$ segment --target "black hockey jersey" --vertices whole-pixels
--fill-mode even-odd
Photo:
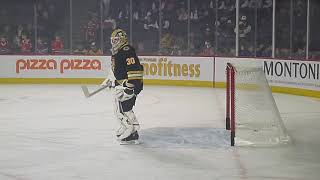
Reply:
[[[143,88],[143,67],[140,63],[139,59],[136,54],[134,48],[128,45],[127,45],[119,49],[119,50],[116,54],[112,55],[111,62],[112,60],[112,68],[114,75],[116,79],[116,85],[122,84],[121,83],[127,78],[128,82],[134,85],[134,90],[135,94],[139,94]]]

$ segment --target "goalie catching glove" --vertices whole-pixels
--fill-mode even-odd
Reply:
[[[124,82],[122,84],[115,87],[115,95],[120,102],[123,102],[128,100],[134,97],[135,96],[136,96],[134,92],[134,85],[130,83],[129,84],[127,80],[124,80]]]

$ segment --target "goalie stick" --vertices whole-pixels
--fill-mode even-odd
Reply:
[[[84,85],[81,86],[83,92],[86,98],[88,98],[94,95],[107,88],[111,88],[112,87],[111,84],[112,84],[111,81],[108,81],[106,85],[102,86],[90,93],[88,87]]]

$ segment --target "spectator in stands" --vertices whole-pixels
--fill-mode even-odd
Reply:
[[[22,35],[20,43],[20,52],[23,54],[30,54],[32,50],[32,43],[30,39],[27,35],[23,34]]]
[[[204,31],[203,29],[204,33],[202,33],[203,35],[202,42],[204,45],[206,40],[207,41],[211,44],[209,45],[212,45],[214,41],[214,31],[213,33],[212,29],[209,24],[206,24]]]
[[[51,3],[47,5],[48,7],[48,14],[50,18],[55,18],[57,16],[57,12],[56,7],[54,4]]]
[[[247,16],[243,15],[245,16],[241,16],[239,23],[239,36],[240,38],[244,38],[248,37],[248,35],[251,31],[251,26],[252,25],[248,24],[247,20]]]
[[[42,14],[43,11],[45,11],[45,7],[44,6],[43,1],[38,1],[36,5],[37,13],[38,14]]]
[[[144,43],[142,42],[138,42],[137,45],[137,53],[144,53],[145,51]]]
[[[38,36],[37,42],[37,46],[35,52],[37,54],[48,54],[48,50],[49,50],[48,44],[43,38],[39,37]]]
[[[42,11],[40,15],[39,13],[37,29],[39,35],[47,37],[50,39],[52,38],[53,27],[52,29],[51,24],[49,17],[48,11]]]
[[[30,24],[25,25],[19,24],[17,28],[15,34],[16,32],[15,36],[16,35],[21,39],[23,34],[30,38],[32,38],[34,33],[33,30],[33,26],[34,25]]]
[[[205,21],[202,23],[210,23],[207,21],[210,21],[208,6],[210,4],[202,3],[200,8],[199,11],[199,19]]]
[[[16,33],[17,37],[21,38],[23,33],[25,33],[24,30],[24,28],[22,24],[19,24],[17,28]]]
[[[194,22],[197,22],[199,19],[199,13],[197,8],[193,8],[195,9],[190,10],[190,20]]]
[[[262,43],[256,48],[256,56],[259,57],[271,57],[272,55],[272,47],[270,44],[269,46]]]
[[[262,7],[263,8],[272,8],[273,4],[273,0],[264,0]]]
[[[181,8],[177,10],[178,21],[187,21],[188,19],[188,14],[184,7],[181,7]]]
[[[54,39],[53,41],[52,39],[51,46],[51,53],[54,54],[59,54],[63,53],[64,45],[64,44],[60,36],[58,35],[56,35]]]
[[[3,29],[3,30],[2,34],[6,37],[7,41],[11,42],[14,35],[14,31],[12,30],[12,26],[8,25],[5,25]]]
[[[152,19],[151,12],[148,12],[146,17],[145,18],[144,29],[147,30],[155,30],[159,28],[159,27],[156,21]]]
[[[204,46],[202,50],[199,55],[202,56],[214,56],[214,49],[209,41],[205,41]]]
[[[163,54],[170,54],[171,51],[173,46],[174,46],[174,38],[171,34],[167,33],[165,34],[161,37],[160,44],[160,52],[158,53]]]
[[[118,15],[118,19],[121,20],[128,20],[130,16],[130,7],[128,3],[127,2],[124,6],[126,7],[124,9],[120,9]]]
[[[129,29],[129,27],[130,21],[129,23],[130,15],[130,8],[129,3],[125,3],[124,5],[124,9],[123,7],[119,8],[119,10],[116,18],[117,18],[116,20],[118,25],[123,29]]]
[[[170,20],[168,16],[162,16],[162,32],[166,32],[165,33],[170,31],[171,25],[170,27],[171,23],[170,25]],[[159,23],[157,22],[159,22],[157,18],[156,20],[156,25],[157,29],[159,27]]]
[[[102,25],[103,34],[104,34],[103,38],[103,42],[105,42],[105,46],[106,46],[105,48],[109,50],[110,49],[111,49],[110,37],[108,35],[112,33],[115,28],[116,30],[117,24],[115,20],[115,19],[110,16],[108,16],[104,21]]]
[[[159,41],[158,42],[157,36],[159,32],[158,33],[159,26],[157,23],[157,19],[154,19],[154,17],[151,12],[148,12],[146,18],[145,16],[145,21],[143,26],[144,30],[143,28],[144,35],[143,36],[145,40],[144,42],[146,43],[145,46],[145,50],[149,53],[154,53],[156,48]]]
[[[182,51],[179,45],[175,44],[174,45],[171,49],[171,51],[169,55],[174,56],[181,56],[182,55]]]
[[[244,15],[240,17],[239,26],[239,43],[243,46],[242,49],[240,47],[240,51],[245,51],[243,52],[239,52],[239,55],[242,56],[246,56],[246,57],[250,56],[249,47],[250,42],[252,42],[251,31],[251,26],[248,22],[247,20],[247,16]],[[236,28],[235,31],[236,33]]]
[[[249,8],[250,2],[252,0],[243,0],[243,1],[240,6],[240,8]]]
[[[87,55],[102,55],[103,54],[101,50],[102,49],[97,48],[96,43],[94,42],[92,42],[88,48]]]
[[[114,30],[117,26],[115,19],[114,19],[110,16],[108,16],[104,21],[104,29],[107,29]]]
[[[2,35],[1,37],[0,35],[0,54],[9,54],[10,52],[10,48],[9,43],[6,37]]]
[[[160,7],[164,15],[165,15],[172,18],[175,17],[175,1],[173,0],[165,0],[167,1],[163,1],[161,4],[161,7]]]
[[[25,33],[28,37],[32,38],[34,34],[33,26],[30,22],[29,24],[27,24],[25,29]]]
[[[19,52],[20,50],[20,46],[21,38],[16,35],[13,37],[13,39],[11,45],[12,52]]]
[[[90,19],[87,24],[85,28],[85,40],[89,43],[97,41],[97,31],[99,27],[99,23],[98,21],[97,14],[91,13],[90,15]]]
[[[227,9],[226,2],[222,0],[221,2],[220,0],[220,3],[218,7],[218,10],[226,10]]]
[[[229,8],[228,10],[230,11],[234,11],[235,13],[236,5],[236,1],[234,0],[227,0],[227,4]]]
[[[87,54],[88,50],[84,47],[83,43],[79,43],[79,45],[78,43],[73,51],[73,54],[81,54],[82,55]]]
[[[189,35],[190,42],[189,51],[189,55],[196,55],[200,52],[203,45],[203,40],[201,36],[200,38],[201,34],[202,33],[198,33],[192,32]]]

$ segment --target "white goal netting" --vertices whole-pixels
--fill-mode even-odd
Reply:
[[[235,102],[234,101],[235,129],[235,145],[255,145],[257,146],[272,145],[284,143],[288,143],[290,139],[281,117],[262,68],[256,67],[248,67],[234,66],[234,81],[234,92]]]

